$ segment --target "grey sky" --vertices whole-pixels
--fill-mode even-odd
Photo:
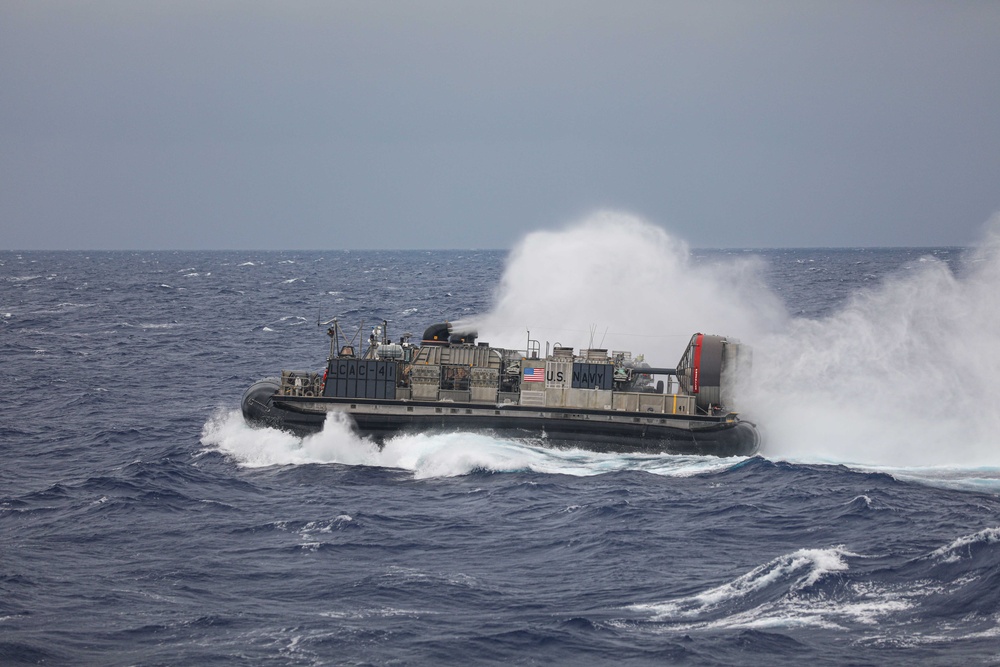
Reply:
[[[562,226],[600,207],[636,213],[699,247],[959,245],[975,242],[982,224],[1000,207],[1000,2],[842,1],[711,2],[455,1],[176,2],[1,0],[0,13],[0,249],[418,248],[505,248],[531,230]]]

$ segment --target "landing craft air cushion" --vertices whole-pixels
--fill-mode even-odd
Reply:
[[[603,451],[738,456],[753,455],[761,440],[755,427],[727,407],[735,377],[748,366],[749,351],[736,340],[721,336],[694,334],[676,368],[652,368],[630,353],[587,348],[579,353],[558,344],[542,358],[538,341],[529,340],[526,350],[510,350],[476,342],[477,333],[457,331],[448,322],[429,326],[418,346],[407,335],[394,343],[388,338],[386,321],[372,332],[367,350],[357,355],[352,344],[341,345],[337,320],[329,330],[330,352],[324,372],[282,371],[281,376],[257,381],[244,392],[241,411],[249,424],[283,429],[301,435],[320,431],[330,413],[348,416],[355,433],[381,444],[399,433],[482,432],[505,438],[527,439],[540,444]]]

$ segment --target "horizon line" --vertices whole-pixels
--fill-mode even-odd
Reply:
[[[243,248],[216,248],[194,249],[170,248],[161,249],[149,248],[90,248],[78,249],[56,248],[22,248],[18,249],[0,249],[0,253],[69,252],[116,252],[149,253],[159,252],[174,253],[199,252],[335,252],[343,253],[356,252],[368,253],[373,252],[510,252],[514,248],[327,248],[314,249],[298,248],[275,248],[265,249]],[[734,247],[691,247],[691,251],[741,251],[745,252],[787,250],[880,250],[903,249],[915,250],[924,249],[970,249],[974,245],[855,245],[833,246],[756,246]]]

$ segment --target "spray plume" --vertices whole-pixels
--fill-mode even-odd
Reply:
[[[969,254],[958,276],[943,262],[927,257],[910,270],[892,276],[876,289],[856,293],[837,313],[821,320],[793,320],[785,333],[764,337],[755,350],[754,381],[745,402],[764,428],[771,455],[902,466],[994,466],[1000,463],[1000,450],[996,447],[1000,426],[1000,408],[994,398],[1000,394],[1000,237],[1000,217],[993,218],[981,243]]]
[[[631,215],[601,212],[565,230],[532,232],[512,251],[496,295],[494,309],[472,322],[483,339],[499,346],[524,349],[528,329],[534,339],[582,348],[591,346],[642,352],[653,365],[672,366],[679,358],[692,333],[727,333],[777,330],[787,318],[780,300],[768,291],[761,277],[762,262],[753,258],[705,265],[692,261],[687,245],[660,228]]]
[[[758,422],[765,436],[764,454],[774,457],[897,466],[987,466],[1000,464],[1000,406],[994,400],[1000,389],[1000,216],[988,224],[985,236],[958,276],[944,263],[927,257],[911,270],[893,276],[874,289],[857,292],[837,313],[821,319],[789,318],[778,297],[764,284],[760,259],[749,258],[704,264],[694,262],[686,245],[658,227],[631,215],[603,212],[561,231],[536,232],[527,236],[511,254],[492,311],[474,321],[485,341],[523,349],[528,326],[533,338],[583,347],[590,345],[643,352],[653,364],[673,365],[690,335],[697,331],[735,336],[754,346],[753,378],[742,386],[736,400],[746,417]]]

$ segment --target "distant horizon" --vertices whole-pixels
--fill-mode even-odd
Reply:
[[[287,248],[258,249],[244,248],[177,249],[107,248],[73,249],[54,249],[36,248],[28,249],[0,250],[3,253],[39,253],[43,252],[62,253],[226,253],[234,252],[279,253],[301,252],[318,253],[328,252],[349,253],[452,252],[491,252],[500,253],[511,252],[514,248],[359,248],[342,249],[330,248],[321,249]],[[816,250],[840,251],[845,250],[971,250],[976,245],[919,245],[917,246],[794,246],[754,247],[689,247],[690,251],[749,251]]]

